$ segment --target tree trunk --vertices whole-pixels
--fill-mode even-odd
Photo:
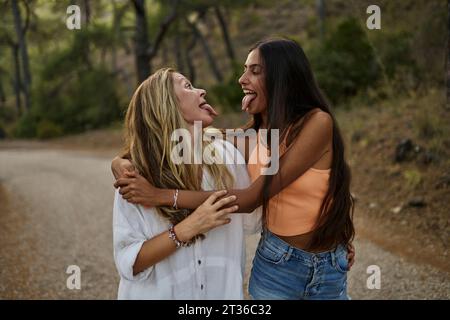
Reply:
[[[74,37],[78,37],[81,45],[80,50],[80,55],[81,59],[88,70],[93,70],[93,63],[91,62],[90,43],[91,40],[89,36],[83,36],[82,33],[76,33]],[[75,4],[80,7],[81,21],[81,29],[86,28],[89,26],[91,18],[91,2],[88,0],[75,0]],[[102,63],[106,62],[102,58]]]
[[[86,25],[89,25],[91,16],[91,11],[90,0],[84,0],[83,3],[85,14],[85,21]]]
[[[228,27],[224,17],[219,7],[215,5],[214,10],[219,22],[222,34],[225,44],[227,53],[231,63],[233,63],[235,59],[235,55],[231,40],[229,36]]]
[[[180,73],[185,74],[185,66],[182,54],[182,47],[183,45],[181,39],[179,23],[177,23],[176,26],[176,30],[174,38],[174,47],[176,60],[177,68]]]
[[[193,58],[192,60],[191,54],[195,46],[197,41],[197,38],[194,34],[190,43],[186,48],[184,52],[187,66],[189,74],[189,78],[193,84],[194,83],[195,83],[196,76],[196,72],[195,67],[193,63]]]
[[[30,97],[31,77],[29,66],[29,61],[26,42],[24,31],[22,24],[20,12],[18,5],[17,0],[12,0],[11,2],[15,28],[18,40],[19,49],[19,53],[21,57],[22,63],[23,76],[24,78],[23,83],[23,87],[25,95],[25,105],[27,110],[29,110],[31,105]]]
[[[316,0],[316,7],[318,16],[319,28],[320,36],[322,40],[323,40],[325,33],[325,27],[324,27],[326,12],[325,4],[325,0]]]
[[[11,46],[14,64],[14,74],[15,72],[14,78],[13,85],[16,101],[16,108],[19,116],[21,115],[22,109],[22,105],[20,93],[20,89],[22,85],[20,67],[20,63],[18,53],[18,48],[15,44]]]
[[[165,36],[170,26],[175,20],[178,14],[177,11],[178,5],[180,1],[181,0],[173,0],[172,3],[172,9],[171,13],[167,16],[165,18],[160,25],[159,28],[158,32],[156,36],[152,45],[148,48],[148,52],[150,56],[150,60],[151,60],[157,55],[159,47],[160,47]]]
[[[113,73],[116,74],[117,72],[117,47],[119,36],[120,29],[120,25],[119,14],[116,2],[115,0],[111,0],[111,1],[113,8],[113,34],[112,38],[113,40],[111,46],[111,61]]]
[[[214,58],[207,42],[204,36],[202,35],[195,22],[186,21],[190,26],[194,34],[200,41],[201,44],[205,53],[210,67],[213,74],[218,82],[222,82],[223,81],[223,77],[216,62],[215,58]]]
[[[115,74],[119,72],[118,67],[117,59],[118,49],[123,47],[123,48],[128,55],[129,49],[126,43],[122,42],[123,36],[121,28],[121,23],[124,16],[129,8],[130,2],[126,2],[123,6],[118,6],[117,0],[111,0],[113,8],[113,42],[111,45],[111,59],[112,69]],[[120,48],[118,45],[122,45]]]
[[[179,0],[172,1],[172,12],[163,21],[160,25],[160,27],[154,41],[153,45],[150,44],[147,27],[147,20],[144,0],[133,0],[136,17],[135,51],[136,59],[137,71],[139,82],[141,82],[147,78],[151,73],[151,61],[156,55],[164,37],[168,30],[171,24],[175,19],[177,15],[177,9],[179,2]]]
[[[163,42],[161,45],[161,51],[162,53],[161,62],[163,66],[167,66],[168,65],[169,55],[169,49],[167,45]]]
[[[0,106],[3,107],[4,107],[6,101],[6,97],[3,85],[3,81],[1,80],[3,80],[0,76]]]
[[[136,19],[135,24],[135,61],[137,70],[138,82],[140,83],[146,79],[150,74],[151,70],[150,63],[150,55],[148,52],[149,42],[147,24],[147,19],[145,7],[144,0],[133,0],[135,12]]]

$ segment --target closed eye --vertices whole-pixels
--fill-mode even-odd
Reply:
[[[250,67],[244,66],[244,73],[248,70],[246,69],[250,69],[251,73],[256,75],[261,73],[262,69],[262,67],[261,66],[257,64],[253,64],[253,65],[248,66]]]
[[[261,71],[261,67],[259,66],[253,66],[251,69],[252,73],[255,74],[259,74]]]

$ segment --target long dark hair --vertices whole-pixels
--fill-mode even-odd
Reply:
[[[289,131],[287,146],[297,137],[301,130],[300,120],[309,112],[318,107],[333,118],[333,157],[329,182],[329,187],[321,206],[319,216],[310,242],[307,249],[333,248],[340,244],[346,244],[352,241],[355,233],[352,220],[354,207],[354,200],[350,192],[350,186],[351,176],[350,169],[344,158],[344,143],[338,126],[327,101],[318,86],[313,75],[310,64],[300,45],[294,41],[286,39],[271,39],[256,43],[250,50],[250,52],[258,48],[264,67],[267,105],[267,130],[279,129],[281,142]],[[266,175],[262,196],[263,202],[263,223],[266,228],[270,186],[274,176]],[[262,122],[261,114],[256,114],[248,126],[258,130]]]

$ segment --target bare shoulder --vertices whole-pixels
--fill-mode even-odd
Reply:
[[[294,139],[294,140],[290,146],[292,146],[291,150],[294,157],[300,157],[309,160],[308,168],[313,166],[316,168],[329,168],[331,159],[322,156],[332,149],[333,125],[333,118],[330,114],[319,109],[314,109],[304,116],[305,120],[299,133]],[[332,153],[328,153],[330,157]]]
[[[333,125],[333,119],[331,115],[330,114],[319,109],[319,110],[311,114],[308,118],[305,124],[305,128],[308,127],[313,130],[316,131],[324,132],[328,132],[332,131]]]
[[[323,124],[332,124],[333,122],[332,116],[328,113],[324,111],[320,110],[315,112],[308,118],[313,121],[318,122],[318,121],[322,123]]]

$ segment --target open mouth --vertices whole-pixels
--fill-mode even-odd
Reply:
[[[218,114],[211,105],[209,105],[206,101],[202,103],[198,106],[202,109],[207,111],[212,115],[217,116]]]
[[[243,90],[243,91],[245,95],[242,100],[242,110],[246,111],[249,107],[250,103],[257,97],[257,93],[254,91],[246,89]]]

